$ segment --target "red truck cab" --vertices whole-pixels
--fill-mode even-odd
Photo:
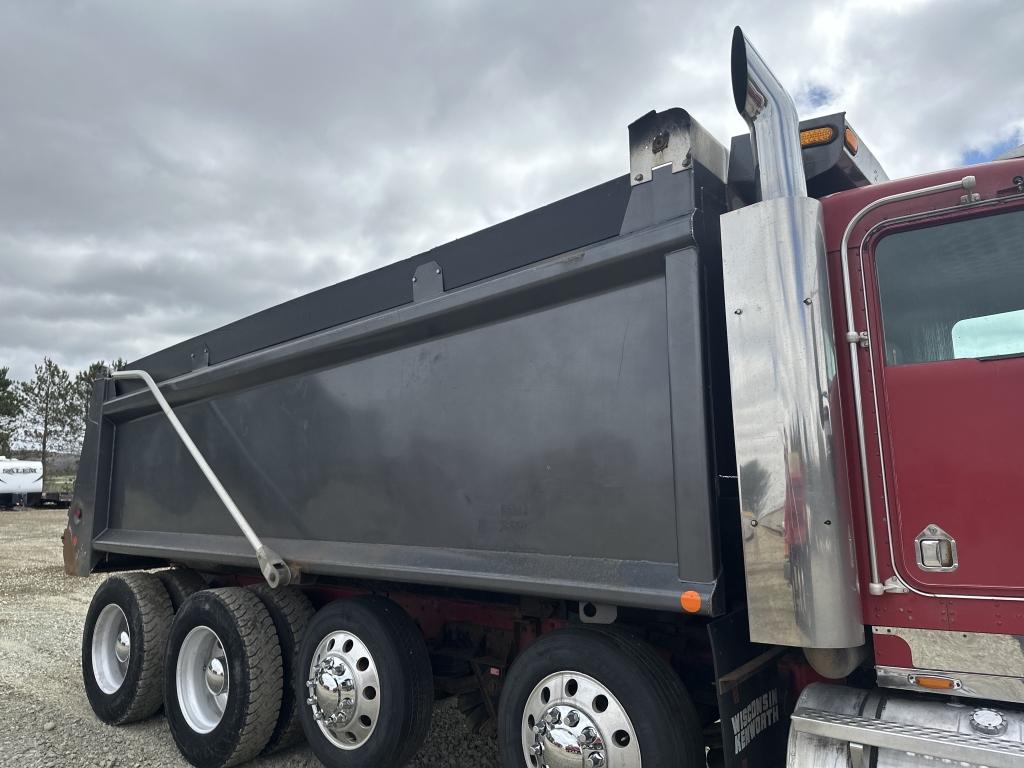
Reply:
[[[1024,411],[1020,406],[1024,375],[1024,159],[1017,158],[840,192],[823,199],[834,306],[844,307],[842,243],[844,232],[859,211],[884,198],[959,181],[968,173],[977,180],[973,190],[954,189],[882,205],[859,220],[847,237],[855,327],[849,330],[844,312],[835,312],[836,337],[842,340],[850,330],[868,335],[856,345],[863,425],[858,427],[850,357],[839,355],[845,433],[851,439],[863,428],[866,452],[861,456],[855,438],[847,442],[848,475],[868,482],[850,482],[855,510],[869,508],[872,516],[855,515],[865,624],[873,628],[878,673],[906,679],[921,671],[949,673],[950,681],[929,684],[970,687],[976,695],[991,695],[1008,686],[1023,694],[1024,655],[1017,636],[1024,634],[1024,572],[1016,566],[1017,544],[1024,529],[1020,506],[1024,491],[1019,435],[1024,434]],[[883,594],[873,594],[867,580],[871,572],[867,525],[873,529]]]

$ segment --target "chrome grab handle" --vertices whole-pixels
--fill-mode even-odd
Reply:
[[[260,569],[268,585],[272,588],[288,585],[292,579],[292,570],[276,552],[264,545],[210,466],[173,411],[154,380],[148,372],[141,370],[111,371],[110,376],[114,379],[139,379],[144,382],[179,437],[207,479],[248,542],[255,552]]]

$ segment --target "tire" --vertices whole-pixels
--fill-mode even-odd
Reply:
[[[257,756],[268,742],[278,718],[282,693],[282,668],[280,648],[271,616],[261,600],[249,589],[234,587],[198,591],[185,601],[174,618],[169,637],[164,671],[165,711],[174,741],[185,760],[200,768],[219,768],[238,764]],[[210,685],[223,685],[219,696],[214,696]]]
[[[579,761],[581,748],[585,760],[598,751],[608,768],[641,768],[640,755],[648,768],[702,768],[705,764],[701,725],[695,709],[677,674],[648,644],[632,636],[609,628],[570,628],[542,636],[513,663],[503,687],[498,714],[499,755],[503,768],[544,765],[543,755],[531,755],[528,749],[540,745],[545,751],[557,749],[558,743],[571,745],[559,758]],[[547,729],[538,734],[533,727]]]
[[[198,572],[186,568],[175,568],[157,572],[156,575],[164,586],[170,597],[173,610],[176,612],[184,602],[196,592],[206,588],[206,582]]]
[[[305,703],[305,696],[301,699],[296,698],[296,681],[304,685],[307,676],[302,672],[297,673],[297,656],[308,625],[315,613],[313,606],[305,594],[295,588],[285,588],[271,589],[267,584],[260,584],[250,588],[261,600],[269,612],[275,626],[281,650],[283,682],[281,707],[277,722],[263,753],[267,754],[292,745],[302,740],[302,728],[298,715],[298,706]]]
[[[299,715],[308,743],[320,761],[330,768],[399,768],[407,764],[423,744],[429,727],[434,696],[430,662],[423,636],[411,618],[393,602],[379,597],[361,597],[333,602],[319,611],[310,623],[299,654],[299,669],[309,675],[305,681],[298,674],[296,695],[302,703],[313,697],[315,704],[299,706]],[[348,719],[330,729],[315,717],[346,711],[331,705],[347,698],[353,705],[344,716]],[[351,681],[353,693],[346,697],[344,686]]]
[[[152,574],[140,572],[114,575],[106,579],[94,594],[85,619],[82,646],[82,665],[85,688],[92,709],[103,722],[116,725],[137,721],[151,716],[157,712],[162,704],[162,676],[167,640],[173,614],[169,597],[158,579]],[[127,644],[118,641],[122,632],[127,633]]]

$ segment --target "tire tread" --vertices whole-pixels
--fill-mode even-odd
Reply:
[[[249,590],[237,587],[227,587],[210,590],[230,612],[236,623],[244,646],[249,677],[248,705],[234,750],[222,763],[225,768],[250,760],[260,753],[268,741],[277,720],[281,697],[282,679],[282,661],[275,628],[269,612],[260,599]]]
[[[155,714],[161,708],[163,701],[162,675],[168,635],[173,617],[169,596],[158,578],[147,572],[136,572],[115,575],[109,578],[119,579],[127,585],[134,595],[143,627],[142,667],[136,685],[136,693],[130,706],[117,723],[124,724],[145,719]]]
[[[396,761],[396,766],[405,766],[417,753],[425,741],[430,727],[434,697],[432,670],[421,631],[409,615],[392,601],[378,596],[370,596],[357,599],[365,604],[374,606],[389,625],[400,649],[408,653],[410,675],[408,682],[410,687],[409,698],[413,703],[414,716],[409,723],[401,742],[403,747]],[[420,646],[423,652],[419,654]]]
[[[280,712],[269,740],[262,753],[268,754],[298,743],[303,735],[298,709],[300,705],[295,693],[294,677],[301,673],[298,662],[298,653],[307,627],[315,612],[311,602],[304,593],[293,587],[272,589],[266,584],[259,584],[248,587],[263,603],[268,610],[275,625],[281,649],[283,686]]]
[[[174,568],[156,572],[156,576],[161,582],[169,595],[173,611],[177,611],[184,602],[193,594],[206,588],[206,582],[198,572],[186,568]]]

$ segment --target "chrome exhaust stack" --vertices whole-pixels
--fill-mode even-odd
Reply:
[[[736,106],[750,127],[761,192],[761,201],[721,216],[723,265],[732,396],[751,640],[803,648],[824,675],[841,676],[859,661],[864,643],[836,368],[836,351],[820,202],[807,197],[796,110],[792,100],[738,27],[732,45],[733,87]]]
[[[751,134],[752,149],[761,189],[761,200],[788,197],[807,197],[806,180],[799,137],[799,119],[793,100],[740,29],[736,27],[733,36],[731,62],[733,94],[737,110],[747,123]]]

